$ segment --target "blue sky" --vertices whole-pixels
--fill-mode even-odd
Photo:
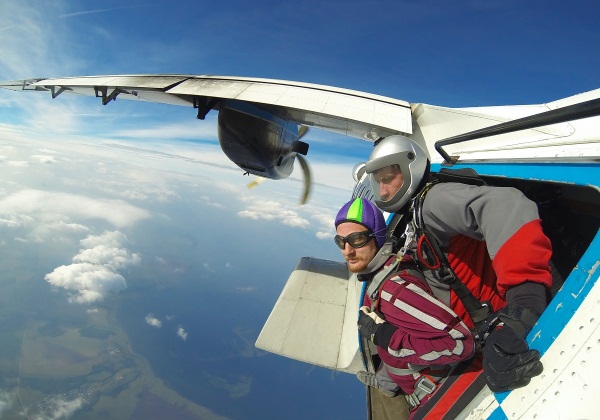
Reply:
[[[350,88],[406,100],[448,106],[496,105],[544,102],[599,87],[598,75],[600,35],[596,20],[600,6],[593,1],[475,1],[449,2],[437,0],[413,1],[322,1],[315,0],[288,2],[271,1],[243,2],[172,1],[168,2],[129,1],[125,3],[113,0],[100,2],[76,1],[41,2],[4,0],[0,29],[3,51],[1,78],[44,77],[97,74],[144,73],[172,73],[234,75],[295,80]],[[5,53],[16,51],[25,57],[15,61]]]
[[[80,0],[47,2],[4,0],[0,20],[0,80],[106,74],[143,74],[147,73],[227,75],[283,79],[343,87],[415,102],[454,107],[542,103],[600,87],[600,34],[596,20],[600,7],[596,2],[522,1],[323,1],[313,0],[290,2],[269,1],[243,2],[172,1],[168,2],[129,1],[125,4],[112,0],[95,3]],[[193,110],[160,105],[115,103],[100,108],[96,102],[56,101],[3,92],[0,101],[6,122],[41,127],[44,136],[47,131],[102,136],[134,138],[172,140],[216,140],[213,114],[206,125],[197,123]],[[371,145],[313,129],[310,160],[345,159],[355,161],[368,154]]]

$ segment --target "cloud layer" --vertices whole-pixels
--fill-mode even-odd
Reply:
[[[117,227],[127,226],[139,220],[149,217],[149,212],[129,204],[121,200],[102,199],[92,198],[75,194],[28,189],[11,194],[0,201],[0,214],[10,214],[14,215],[29,214],[57,214],[66,215],[74,219],[103,219]]]

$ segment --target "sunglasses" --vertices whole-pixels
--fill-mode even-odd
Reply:
[[[333,238],[336,244],[342,251],[345,247],[345,244],[348,243],[352,248],[356,249],[360,248],[364,246],[369,242],[371,238],[375,237],[375,234],[370,230],[365,231],[353,233],[345,237],[343,236],[337,235]]]

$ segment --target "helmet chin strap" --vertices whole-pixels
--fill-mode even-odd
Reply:
[[[404,234],[397,236],[397,229],[401,224],[405,218],[402,213],[396,213],[389,224],[387,228],[386,240],[384,244],[375,255],[364,270],[357,274],[365,275],[373,273],[382,267],[392,255],[396,255],[399,260],[401,261],[412,239],[412,236],[408,237],[407,233],[409,230],[407,225]],[[395,249],[401,237],[405,237],[407,241],[401,251],[397,253]]]
[[[390,259],[391,255],[395,254],[393,250],[393,241],[388,241],[382,247],[362,274],[369,274],[379,269],[379,270],[373,277],[367,287],[366,292],[375,306],[375,299],[381,285],[385,280],[396,268],[402,259],[400,255],[396,255],[396,258],[388,265],[380,269],[386,262]],[[376,306],[371,307],[374,310]]]
[[[388,241],[382,246],[372,259],[364,270],[358,274],[364,275],[372,273],[377,270],[394,254],[393,247],[394,244],[390,241]]]

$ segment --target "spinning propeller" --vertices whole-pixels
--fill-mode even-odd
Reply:
[[[310,194],[311,180],[311,174],[310,169],[308,163],[306,159],[301,152],[296,152],[296,158],[299,163],[303,173],[304,185],[303,192],[300,198],[299,204],[301,205],[305,204],[308,200]],[[258,177],[251,182],[246,185],[250,189],[263,183],[268,178],[262,177]],[[300,125],[298,129],[298,140],[305,136],[308,131],[308,127],[304,125]],[[302,144],[306,144],[302,142]]]

